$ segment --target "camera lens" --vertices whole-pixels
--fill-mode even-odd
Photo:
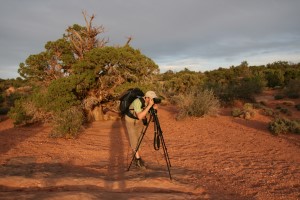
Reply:
[[[157,104],[161,103],[161,99],[159,98],[153,98],[154,103]]]

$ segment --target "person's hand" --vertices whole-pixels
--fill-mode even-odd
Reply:
[[[151,98],[149,98],[149,104],[148,102],[149,107],[152,107],[154,104],[154,100]]]
[[[158,105],[156,104],[154,104],[153,107],[156,111],[158,109]]]

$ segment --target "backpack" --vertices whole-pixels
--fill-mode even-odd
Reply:
[[[137,98],[139,98],[140,99],[142,103],[142,107],[144,107],[145,102],[143,98],[144,94],[142,90],[138,88],[130,88],[132,89],[128,89],[125,93],[124,92],[121,96],[119,100],[120,100],[119,110],[120,110],[122,116],[126,115],[132,118],[137,119],[138,119],[137,117],[132,114],[129,110],[129,107],[133,101]]]

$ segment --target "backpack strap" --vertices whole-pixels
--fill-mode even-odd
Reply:
[[[132,109],[128,109],[128,110],[125,114],[129,117],[135,119],[139,119],[129,110],[134,110]],[[145,106],[145,101],[143,97],[139,97],[138,99],[140,100],[142,104],[141,108],[143,109]]]

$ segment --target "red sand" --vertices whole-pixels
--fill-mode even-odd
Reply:
[[[50,127],[37,125],[28,127],[14,128],[11,120],[0,121],[0,199],[127,199],[231,199],[259,199],[263,200],[276,199],[300,199],[300,136],[296,135],[272,136],[267,128],[270,118],[257,113],[253,119],[247,120],[231,117],[228,109],[224,109],[218,117],[190,118],[179,121],[175,121],[175,109],[170,106],[160,106],[158,113],[160,123],[172,166],[171,170],[172,180],[170,180],[162,148],[156,152],[153,147],[153,123],[149,128],[142,143],[142,155],[147,165],[147,170],[140,170],[133,167],[127,170],[131,157],[129,145],[121,121],[94,122],[78,139],[52,139],[48,137]]]

